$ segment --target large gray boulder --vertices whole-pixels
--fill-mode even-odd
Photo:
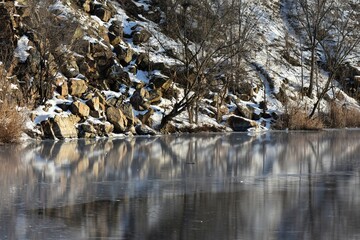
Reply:
[[[107,119],[110,123],[114,125],[114,132],[117,133],[121,133],[125,132],[128,124],[128,121],[126,117],[120,109],[113,107],[109,107],[106,111],[106,115]]]

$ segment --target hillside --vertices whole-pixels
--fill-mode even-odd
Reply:
[[[232,5],[215,0],[213,6],[206,0],[184,2],[178,6],[172,1],[152,0],[18,0],[0,2],[0,51],[1,101],[15,104],[18,110],[28,115],[26,132],[32,137],[57,139],[84,137],[89,138],[122,134],[147,134],[202,131],[256,131],[260,129],[269,129],[275,126],[289,127],[275,122],[284,120],[283,116],[300,111],[313,118],[321,117],[325,125],[334,122],[330,111],[337,108],[337,115],[351,112],[350,116],[356,116],[359,110],[358,91],[360,76],[359,13],[358,0],[347,1],[341,5],[343,13],[340,17],[333,8],[323,21],[313,48],[301,24],[301,18],[293,0],[245,1],[244,5]]]

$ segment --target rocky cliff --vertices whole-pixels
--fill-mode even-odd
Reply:
[[[303,93],[308,83],[306,77],[310,64],[310,51],[303,46],[295,25],[291,21],[291,1],[264,1],[256,5],[256,25],[251,36],[253,44],[247,51],[242,63],[242,78],[229,88],[223,73],[224,65],[216,65],[216,73],[210,75],[210,70],[190,71],[196,64],[192,68],[179,58],[179,46],[186,46],[193,55],[199,40],[189,37],[185,42],[175,34],[175,29],[166,29],[171,19],[166,19],[166,8],[161,0],[18,0],[0,2],[0,23],[1,65],[3,84],[9,86],[6,97],[30,110],[32,136],[46,138],[67,138],[109,136],[116,134],[155,134],[160,131],[165,132],[208,130],[214,131],[258,129],[264,126],[268,128],[289,105],[296,105],[310,108],[317,101],[318,93],[308,97]],[[354,58],[342,66],[341,76],[334,80],[332,91],[327,92],[318,109],[326,111],[329,101],[336,101],[340,104],[358,108],[356,99],[360,71],[359,58]],[[317,72],[317,92],[324,88],[328,73],[319,61]],[[169,9],[176,14],[178,9]],[[192,36],[198,36],[195,30]]]

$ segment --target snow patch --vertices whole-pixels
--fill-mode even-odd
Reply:
[[[18,40],[17,44],[17,48],[15,50],[15,57],[17,57],[21,63],[27,62],[26,61],[27,59],[30,54],[27,51],[31,49],[32,47],[27,44],[29,44],[29,40],[27,36],[25,35],[24,35]]]

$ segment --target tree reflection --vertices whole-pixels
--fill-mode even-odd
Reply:
[[[0,187],[2,199],[0,207],[0,234],[10,239],[60,238],[65,239],[113,238],[120,239],[343,239],[356,238],[360,233],[359,211],[360,199],[359,161],[360,145],[358,141],[359,131],[331,131],[327,132],[270,133],[256,137],[251,137],[244,134],[206,134],[118,139],[82,140],[66,142],[50,142],[34,143],[16,148],[3,146],[0,150]]]

